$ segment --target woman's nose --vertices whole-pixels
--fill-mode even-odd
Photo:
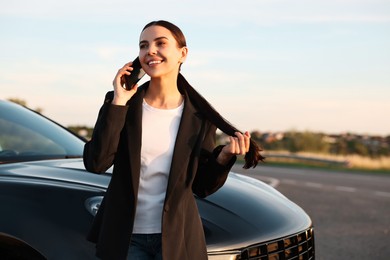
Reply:
[[[148,49],[148,55],[153,55],[157,53],[157,49],[153,46],[150,46]]]

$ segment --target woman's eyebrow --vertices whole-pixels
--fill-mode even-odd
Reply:
[[[154,42],[159,40],[164,39],[168,40],[168,38],[164,36],[160,36],[162,37],[158,37],[153,40]],[[142,45],[140,44],[148,43],[148,41],[146,40],[142,40],[142,42],[141,40],[139,44]]]

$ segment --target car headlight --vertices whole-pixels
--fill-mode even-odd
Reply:
[[[103,199],[103,196],[96,196],[94,197],[88,198],[85,202],[85,206],[89,213],[90,213],[94,216],[95,216],[98,210]]]
[[[241,252],[235,251],[234,252],[230,252],[216,253],[209,253],[208,255],[208,259],[211,260],[235,260],[239,259],[240,253]]]

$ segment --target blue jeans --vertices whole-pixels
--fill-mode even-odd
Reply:
[[[130,245],[127,260],[162,260],[162,238],[161,234],[133,234]]]

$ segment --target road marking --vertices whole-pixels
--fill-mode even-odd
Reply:
[[[275,188],[280,185],[280,180],[272,177],[264,176],[255,176],[245,175],[245,176],[257,179],[263,182],[264,182],[274,188]]]
[[[376,194],[374,195],[385,197],[389,197],[390,199],[390,193],[388,192],[377,191],[373,193]]]
[[[292,185],[303,185],[307,187],[322,189],[335,190],[345,192],[351,192],[349,193],[360,191],[356,188],[347,186],[339,186],[325,185],[321,183],[311,182],[301,182],[296,180],[290,179],[282,179],[279,181],[278,179],[270,178],[268,179],[269,184],[275,188],[276,187],[281,183],[283,184]],[[371,192],[371,194],[382,197],[390,198],[390,192],[376,191],[375,192]]]
[[[332,189],[332,187],[336,190],[346,192],[356,192],[357,190],[357,189],[353,187],[341,186],[327,186],[321,183],[311,182],[302,182],[301,185],[303,184],[304,185],[311,188],[325,189],[330,188]],[[294,185],[298,185],[301,183],[297,181],[290,179],[283,179],[282,182],[286,184]],[[384,193],[386,194],[382,194],[382,196],[390,196],[390,192],[389,194]]]
[[[310,182],[306,182],[305,185],[309,187],[318,188],[323,188],[324,186],[323,184],[319,183]]]
[[[357,190],[356,188],[344,186],[336,186],[335,189],[339,191],[352,192],[356,192]]]
[[[275,188],[276,187],[279,185],[280,181],[279,180],[275,178],[271,178],[270,181],[270,185]]]
[[[299,183],[295,180],[287,179],[283,179],[282,182],[287,184],[296,185]]]

